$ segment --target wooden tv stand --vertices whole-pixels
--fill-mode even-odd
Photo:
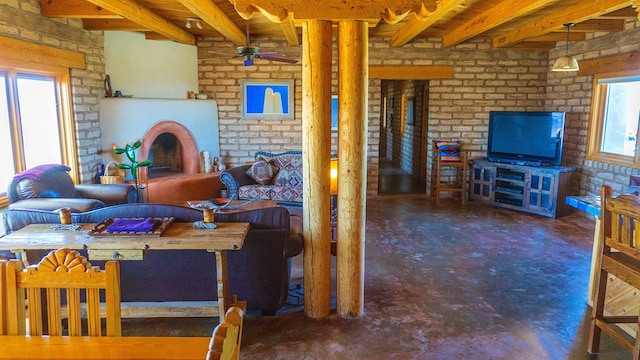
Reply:
[[[566,215],[572,209],[565,202],[571,182],[571,175],[575,168],[558,166],[544,167],[528,166],[494,162],[475,158],[472,162],[469,185],[469,197],[472,201],[476,201],[492,205],[554,218]]]

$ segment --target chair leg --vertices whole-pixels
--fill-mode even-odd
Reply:
[[[440,205],[440,199],[441,181],[441,177],[442,175],[441,170],[442,170],[440,162],[438,162],[436,166],[436,195],[436,204]]]
[[[465,158],[465,165],[463,166],[462,173],[462,204],[466,204],[468,199],[467,198],[468,193],[467,188],[467,163]]]
[[[601,269],[598,273],[598,278],[596,282],[597,286],[593,306],[591,320],[591,327],[588,345],[588,353],[598,353],[600,344],[601,333],[602,331],[597,325],[597,320],[603,319],[604,309],[604,305],[606,297],[606,292],[608,280],[608,272]]]

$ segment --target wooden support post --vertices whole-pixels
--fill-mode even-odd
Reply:
[[[337,284],[337,311],[340,316],[347,318],[353,318],[361,316],[364,310],[364,256],[366,193],[366,177],[367,171],[366,150],[368,95],[368,24],[364,21],[341,21],[338,26],[338,58],[339,84],[338,97],[339,105],[338,152],[338,205]]]
[[[331,129],[332,25],[330,21],[307,20],[303,24],[302,89],[303,177],[304,269],[304,280],[305,314],[313,319],[329,316],[330,306],[331,266],[330,251],[330,173]]]

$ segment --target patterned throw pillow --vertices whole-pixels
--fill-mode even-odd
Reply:
[[[285,186],[296,188],[301,188],[303,175],[302,170],[302,156],[298,154],[281,154],[271,160],[274,165],[279,168],[279,173],[273,178],[272,184],[280,186]]]
[[[246,174],[255,180],[258,184],[265,185],[270,183],[272,179],[278,172],[279,168],[268,161],[263,159],[260,159],[253,164],[247,171]]]
[[[460,148],[462,141],[460,140],[445,141],[441,140],[436,140],[436,145],[440,154],[442,162],[461,162],[460,153]]]

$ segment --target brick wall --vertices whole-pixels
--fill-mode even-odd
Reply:
[[[406,125],[402,137],[398,129],[400,112],[400,104],[393,104],[394,128],[385,132],[386,156],[407,171],[419,177],[416,161],[419,157],[419,147],[421,126],[428,126],[428,144],[437,139],[461,139],[464,143],[464,148],[471,151],[471,157],[486,156],[489,110],[540,110],[544,108],[546,76],[548,71],[548,55],[546,51],[517,50],[492,50],[489,41],[475,40],[451,48],[441,49],[439,40],[417,39],[399,49],[386,48],[383,40],[372,45],[371,64],[397,65],[438,65],[453,66],[453,79],[437,79],[424,83],[429,92],[428,117],[425,125],[421,116],[416,116],[416,125]],[[388,85],[397,102],[403,92],[408,97],[422,98],[414,81],[395,81]],[[428,150],[427,167],[427,181],[430,182],[431,170],[431,154]],[[422,104],[417,103],[417,109],[422,109]]]
[[[593,84],[593,76],[581,76],[574,73],[559,73],[549,72],[547,77],[545,109],[551,111],[567,111],[564,142],[563,164],[569,166],[575,166],[577,169],[572,178],[572,194],[599,194],[600,186],[605,183],[611,185],[616,192],[624,191],[629,181],[629,176],[639,174],[640,170],[627,167],[599,162],[586,159],[586,148],[591,107]],[[570,54],[575,56],[579,62],[585,60],[627,53],[636,51],[640,51],[640,21],[629,20],[625,25],[625,31],[621,32],[606,34],[597,33],[589,35],[585,41],[571,43],[569,49]],[[550,51],[548,67],[550,68],[556,58],[565,54],[565,43],[559,43],[557,47]]]
[[[0,3],[0,35],[17,39],[72,51],[80,52],[85,54],[86,69],[72,69],[70,73],[72,90],[72,99],[76,126],[81,182],[90,182],[94,179],[92,171],[102,160],[98,154],[101,147],[101,138],[98,107],[98,98],[104,97],[104,89],[103,80],[105,70],[103,48],[103,37],[102,32],[84,31],[81,20],[67,19],[51,19],[41,16],[40,7],[38,0],[11,0]]]
[[[244,67],[241,58],[235,57],[235,47],[230,46],[229,42],[221,38],[205,38],[198,42],[199,54],[207,59],[199,63],[199,84],[201,92],[205,92],[218,101],[219,116],[220,148],[222,161],[229,167],[253,160],[253,156],[256,151],[282,152],[289,150],[302,150],[302,62],[294,65],[256,59],[254,66]],[[295,117],[294,121],[252,120],[241,120],[241,104],[240,79],[294,79],[295,89]],[[380,98],[380,80],[369,80],[367,166],[367,191],[371,194],[377,193],[379,128]],[[291,49],[284,40],[264,39],[252,39],[252,45],[261,47],[264,51],[277,51],[282,52],[293,58],[301,59],[300,47]],[[332,93],[337,95],[337,49],[334,43],[333,50],[333,62]],[[338,152],[337,132],[333,132],[332,153]]]
[[[436,138],[454,138],[463,140],[474,156],[485,156],[489,110],[539,110],[544,107],[546,74],[548,70],[548,54],[544,51],[491,50],[489,41],[475,41],[448,49],[440,49],[440,40],[418,39],[400,48],[391,48],[387,39],[370,39],[369,65],[454,65],[454,79],[430,81],[429,142]],[[212,58],[200,63],[199,70],[200,87],[219,102],[221,156],[227,165],[236,165],[252,159],[253,153],[258,149],[274,152],[302,148],[301,93],[301,64],[293,65],[256,60],[256,66],[244,67],[240,59],[231,57],[236,51],[223,38],[207,38],[198,42],[199,54]],[[295,109],[295,121],[240,120],[240,79],[294,79],[296,84]],[[394,93],[393,126],[387,128],[384,151],[406,170],[417,175],[419,164],[415,164],[419,149],[416,143],[417,130],[422,126],[422,120],[417,118],[414,125],[405,124],[403,137],[399,136],[400,96],[405,90],[405,97],[418,98],[414,81],[392,85],[389,91]],[[368,164],[368,193],[377,193],[377,169],[379,154],[381,115],[381,81],[373,79],[369,84]],[[288,48],[285,42],[271,39],[253,39],[254,44],[264,49],[286,52],[289,56],[300,57],[300,48]],[[337,70],[334,66],[333,84],[337,86]],[[334,139],[332,151],[338,151]],[[334,65],[337,54],[334,44]]]

